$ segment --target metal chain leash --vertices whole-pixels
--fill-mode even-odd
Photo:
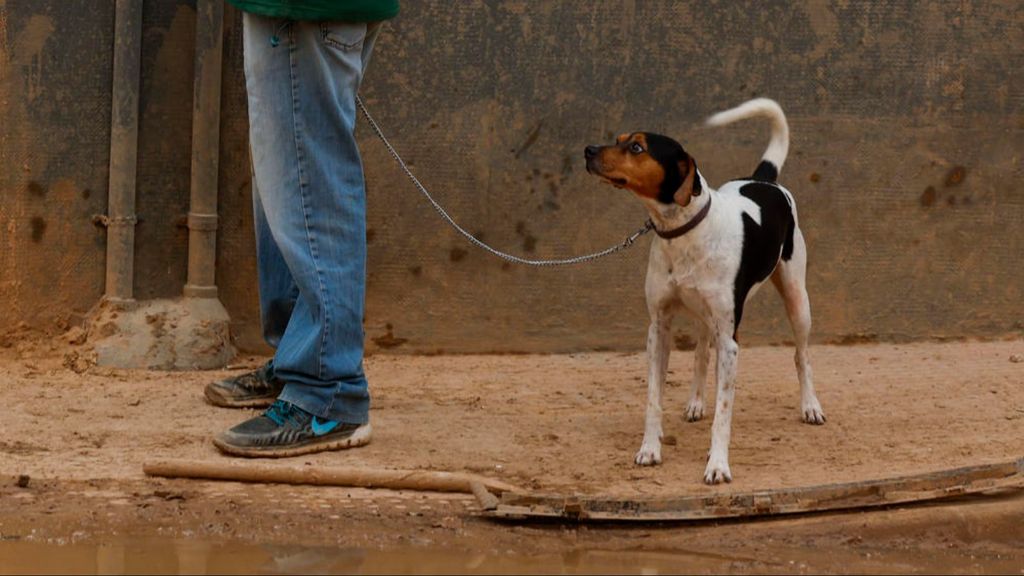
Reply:
[[[453,228],[474,245],[498,257],[510,262],[532,266],[545,267],[578,264],[595,260],[616,253],[633,245],[638,238],[652,230],[654,226],[651,220],[646,221],[644,226],[629,236],[621,243],[601,251],[589,254],[566,258],[533,260],[523,258],[497,250],[478,239],[459,225],[433,197],[412,172],[385,136],[379,126],[370,114],[359,96],[356,96],[356,102],[362,113],[373,130],[410,180],[430,203],[440,216]]]

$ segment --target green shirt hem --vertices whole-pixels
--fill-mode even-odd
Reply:
[[[319,9],[315,8],[289,7],[281,6],[279,2],[271,0],[229,0],[229,2],[239,9],[251,13],[269,17],[296,20],[322,21],[333,20],[356,22],[370,22],[386,20],[396,17],[400,10],[398,3],[378,10],[356,10],[341,8],[327,8]]]

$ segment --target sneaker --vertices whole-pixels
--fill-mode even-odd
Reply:
[[[254,371],[220,381],[208,384],[204,392],[206,397],[211,404],[221,407],[240,408],[268,407],[274,402],[284,388],[284,383],[273,375],[272,363],[269,362],[262,367]]]
[[[369,424],[352,424],[321,420],[309,413],[287,402],[279,400],[273,403],[268,410],[261,415],[241,423],[214,438],[213,443],[223,452],[233,455],[251,457],[286,457],[331,450],[337,450],[361,446],[370,443],[371,429]]]

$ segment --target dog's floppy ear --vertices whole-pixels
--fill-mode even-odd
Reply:
[[[696,161],[688,154],[684,160],[679,161],[678,165],[680,174],[684,175],[682,184],[676,192],[674,196],[674,201],[681,206],[687,206],[690,202],[692,197],[698,196],[702,193],[703,189],[697,170]]]

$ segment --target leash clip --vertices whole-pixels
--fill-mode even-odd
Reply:
[[[638,238],[654,229],[655,225],[651,219],[647,219],[643,227],[632,234],[625,240],[622,246],[624,248],[630,247]]]

